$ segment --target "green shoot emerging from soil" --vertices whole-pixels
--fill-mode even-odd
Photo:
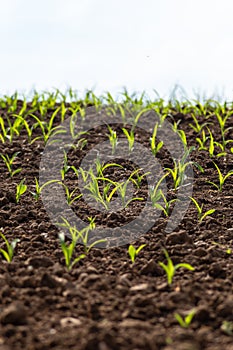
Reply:
[[[218,172],[218,181],[219,183],[217,184],[213,182],[209,181],[207,182],[211,184],[221,192],[224,184],[228,177],[233,175],[233,170],[229,171],[225,176],[223,176],[220,169],[216,163],[214,163],[215,166]]]
[[[158,123],[156,123],[151,137],[150,140],[150,142],[152,154],[156,156],[159,151],[163,146],[163,141],[161,141],[157,143],[156,141],[157,137]]]
[[[35,180],[35,192],[31,192],[30,190],[30,192],[33,196],[35,200],[38,200],[40,196],[43,189],[48,185],[52,183],[58,183],[61,181],[57,180],[50,180],[45,183],[41,186],[39,186],[39,182],[36,177]]]
[[[232,250],[230,247],[227,247],[217,242],[213,241],[214,242],[210,242],[214,245],[217,246],[222,249],[228,254],[230,254],[228,255],[232,254],[233,251]]]
[[[20,242],[21,241],[17,238],[15,239],[10,243],[7,239],[3,233],[3,232],[0,231],[0,235],[3,240],[4,240],[5,244],[6,244],[7,250],[0,248],[0,252],[8,263],[10,263],[12,261],[14,253],[14,251],[18,242]]]
[[[163,262],[159,262],[159,265],[163,268],[166,273],[167,277],[167,281],[168,285],[171,285],[173,280],[174,275],[177,269],[181,268],[182,267],[187,269],[191,271],[195,270],[194,269],[190,264],[185,263],[181,263],[174,265],[168,254],[167,250],[163,249],[164,253],[167,260],[167,264],[166,266]]]
[[[129,151],[130,153],[133,149],[135,140],[135,136],[133,128],[130,131],[130,133],[126,128],[122,128],[122,130],[126,137],[128,141],[129,149]]]
[[[146,245],[147,244],[141,244],[143,245],[139,246],[140,247],[136,249],[133,245],[130,245],[128,249],[128,253],[130,257],[132,264],[134,264],[136,257],[139,253]]]
[[[59,233],[59,237],[60,243],[64,257],[65,257],[65,263],[68,270],[70,271],[75,264],[81,259],[85,258],[86,256],[93,247],[98,244],[107,241],[103,239],[99,240],[98,240],[90,244],[88,244],[88,238],[89,232],[95,228],[94,218],[89,218],[89,225],[81,230],[78,230],[75,226],[71,226],[71,224],[63,217],[62,219],[64,223],[63,224],[59,223],[56,223],[60,226],[63,227],[68,228],[69,232],[71,236],[71,242],[70,244],[66,244],[65,240],[65,236],[63,232]],[[80,239],[82,243],[84,246],[84,250],[85,254],[80,254],[79,256],[72,260],[75,250],[75,248],[79,239]]]
[[[104,172],[107,168],[114,167],[118,167],[123,169],[123,166],[119,165],[121,164],[113,163],[109,163],[105,164],[101,163],[100,159],[97,157],[96,161],[95,159],[95,164],[98,177],[99,176],[104,177]]]
[[[76,232],[70,231],[72,238],[72,239],[71,243],[67,245],[65,241],[65,237],[64,233],[59,233],[59,238],[62,251],[65,259],[65,263],[68,270],[70,271],[74,265],[78,263],[79,260],[85,258],[86,256],[85,254],[81,254],[72,261],[73,255],[77,241],[78,237],[76,234]]]
[[[64,150],[64,157],[63,166],[60,172],[61,172],[61,176],[63,181],[65,178],[65,176],[70,169],[72,167],[68,165],[68,159],[67,154]]]
[[[20,182],[16,187],[16,202],[18,203],[20,199],[21,196],[25,193],[27,189],[27,185],[25,183],[24,185],[25,177],[24,179],[20,181]]]
[[[20,152],[15,152],[12,156],[11,158],[10,156],[6,154],[7,155],[0,154],[6,166],[11,177],[12,177],[16,174],[20,172],[21,172],[21,170],[23,169],[19,168],[15,170],[13,170],[14,161],[17,156],[19,153]]]
[[[166,197],[163,193],[161,189],[158,194],[158,197],[153,198],[154,202],[156,199],[157,201],[161,199],[162,198],[164,202],[164,205],[162,205],[159,203],[156,202],[152,205],[156,208],[162,211],[167,218],[169,215],[170,210],[171,206],[174,202],[178,201],[177,197],[168,201]]]
[[[109,140],[112,147],[112,154],[114,154],[118,143],[118,139],[116,131],[115,131],[108,125],[109,134],[108,135]]]
[[[180,325],[180,326],[184,328],[188,328],[190,325],[194,316],[195,316],[196,311],[197,310],[193,309],[188,313],[188,315],[183,318],[180,314],[176,313],[175,312],[174,316]]]
[[[214,213],[215,211],[215,209],[211,209],[207,211],[204,214],[203,211],[203,203],[202,203],[201,207],[198,203],[193,197],[188,197],[192,200],[196,207],[198,214],[198,220],[200,224],[204,219],[206,217]]]
[[[193,146],[188,149],[187,147],[181,159],[182,160],[179,160],[173,159],[174,166],[173,170],[172,168],[165,168],[170,174],[172,177],[174,184],[174,190],[178,189],[183,184],[185,177],[185,172],[187,167],[191,166],[191,165],[196,167],[199,171],[204,172],[203,168],[197,163],[192,161],[186,161],[191,152],[196,148]]]
[[[159,187],[164,179],[170,174],[167,172],[160,178],[156,185],[151,186],[149,190],[150,197],[152,204],[153,207],[156,207],[158,203],[161,198],[162,194],[162,191]]]
[[[79,188],[77,186],[74,190],[70,191],[68,187],[69,186],[67,186],[63,183],[61,182],[57,182],[62,185],[65,191],[67,203],[68,205],[72,205],[75,201],[82,197],[82,193],[77,195],[75,195],[75,192],[77,192]]]
[[[95,175],[91,172],[88,174],[91,176],[91,180],[85,187],[90,193],[90,195],[95,201],[99,203],[107,210],[110,208],[110,203],[112,199],[112,197],[117,190],[116,183],[107,178],[101,177],[95,177]],[[103,189],[102,194],[100,188],[99,181],[103,181]],[[113,189],[111,189],[111,186],[113,186]]]
[[[4,144],[7,140],[8,141],[11,143],[12,143],[14,135],[18,135],[17,136],[20,134],[21,126],[21,121],[18,117],[13,124],[8,116],[6,116],[6,120],[8,125],[5,124],[4,117],[3,119],[0,115],[0,139]]]
[[[230,336],[233,336],[233,323],[232,321],[228,321],[224,320],[221,326],[221,330],[226,334]]]
[[[128,179],[129,180],[133,182],[137,188],[140,188],[142,181],[149,173],[150,175],[150,172],[147,172],[141,175],[140,176],[140,171],[144,169],[140,168],[135,170],[131,173],[131,174]],[[133,178],[136,177],[136,179]]]
[[[145,199],[141,197],[134,197],[128,200],[127,199],[127,195],[126,197],[127,191],[127,187],[129,184],[130,180],[128,179],[127,181],[118,183],[116,186],[120,199],[121,197],[121,201],[123,208],[125,208],[133,201],[141,201]]]
[[[66,132],[60,125],[58,126],[53,127],[54,120],[56,116],[56,113],[54,113],[59,111],[57,109],[53,114],[49,121],[49,123],[46,123],[40,120],[36,115],[32,114],[30,115],[36,120],[35,127],[35,128],[39,127],[41,129],[42,135],[35,138],[33,141],[35,141],[39,139],[43,139],[44,143],[46,144],[50,137],[54,136],[58,134],[64,133]],[[52,141],[55,142],[55,141],[56,140]]]

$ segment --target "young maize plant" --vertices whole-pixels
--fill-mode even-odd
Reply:
[[[59,180],[50,180],[45,183],[41,186],[40,186],[38,181],[36,177],[35,179],[35,192],[30,191],[30,192],[33,196],[35,200],[38,200],[40,196],[43,189],[48,185],[52,183],[58,183],[61,181]]]
[[[8,263],[12,262],[14,253],[14,251],[18,242],[20,242],[21,241],[17,238],[15,239],[10,243],[7,239],[3,233],[4,232],[0,232],[0,235],[3,240],[4,240],[7,250],[0,248],[0,252]]]
[[[201,134],[201,136],[196,138],[197,143],[198,141],[199,146],[198,150],[200,151],[203,150],[207,150],[208,152],[207,140],[208,142],[209,137],[206,136],[206,133],[204,129],[202,129]]]
[[[17,120],[21,120],[22,124],[25,128],[27,132],[28,137],[28,141],[31,145],[35,140],[36,139],[32,139],[33,129],[33,124],[30,128],[29,124],[25,118],[26,117],[24,117],[19,114],[20,115],[14,114],[13,116],[17,118],[19,119]]]
[[[25,193],[27,189],[27,185],[25,183],[24,185],[25,177],[24,179],[20,181],[20,182],[16,187],[16,203],[20,202],[19,201],[21,196]]]
[[[177,198],[169,200],[169,202],[166,198],[166,197],[162,191],[161,189],[159,192],[159,198],[157,198],[157,201],[161,199],[162,197],[164,204],[164,205],[159,204],[161,203],[155,203],[154,206],[155,207],[159,209],[163,212],[166,217],[170,216],[169,215],[170,210],[171,206],[174,202],[179,201]]]
[[[129,245],[128,252],[129,255],[132,263],[133,265],[135,262],[136,257],[139,253],[146,245],[147,244],[143,244],[141,245],[136,249],[133,245]]]
[[[82,193],[77,195],[75,195],[75,192],[77,192],[79,188],[77,187],[72,191],[69,190],[68,186],[67,186],[62,182],[57,182],[62,185],[65,191],[67,203],[68,205],[72,205],[75,201],[82,197]]]
[[[88,132],[86,131],[82,131],[76,132],[76,128],[79,123],[80,123],[80,119],[79,115],[78,115],[76,110],[75,110],[70,118],[69,127],[71,136],[73,140],[76,140],[81,137],[80,136],[88,134]],[[82,113],[81,118],[84,118],[83,114]]]
[[[233,140],[226,140],[226,135],[229,131],[233,129],[233,127],[231,126],[227,128],[226,127],[226,123],[229,117],[233,118],[232,117],[233,113],[232,111],[228,111],[224,117],[220,115],[222,114],[218,112],[215,113],[216,116],[220,127],[222,139],[222,147],[225,152],[226,147],[228,143],[232,143],[233,141]]]
[[[38,127],[41,129],[42,135],[35,138],[34,138],[33,142],[37,141],[35,140],[43,139],[44,143],[46,144],[48,141],[50,137],[63,133],[66,133],[66,131],[61,125],[55,126],[53,126],[54,120],[59,110],[57,108],[51,117],[48,123],[40,119],[35,115],[34,114],[30,114],[30,116],[36,120],[36,122],[33,126],[34,129]],[[56,140],[51,141],[54,142],[56,142]]]
[[[71,242],[72,243],[68,244],[65,242],[65,236],[63,232],[59,233],[59,238],[62,251],[65,259],[65,263],[68,270],[69,271],[82,259],[86,257],[86,256],[92,248],[98,244],[106,241],[105,239],[97,240],[90,244],[89,245],[88,240],[89,232],[95,228],[94,218],[88,218],[89,220],[89,225],[81,230],[79,230],[74,226],[72,226],[64,217],[62,218],[63,222],[64,223],[58,223],[59,226],[62,227],[68,228],[71,238]],[[84,253],[81,254],[75,258],[73,258],[73,257],[77,243],[81,241],[84,247]]]
[[[159,123],[157,122],[154,127],[152,135],[150,139],[151,150],[153,155],[156,156],[159,151],[163,146],[163,141],[161,141],[157,143],[157,133],[159,125]]]
[[[0,155],[4,162],[7,168],[10,175],[10,177],[12,177],[20,172],[21,172],[22,169],[20,168],[13,170],[13,167],[15,159],[18,155],[21,152],[16,152],[10,157],[7,153],[6,155],[0,154]]]
[[[11,96],[4,95],[6,96],[4,96],[6,103],[7,108],[8,106],[7,113],[14,113],[17,109],[18,93],[16,92]]]
[[[189,197],[195,205],[198,213],[198,220],[200,224],[204,219],[205,218],[210,215],[214,213],[215,211],[215,209],[211,209],[207,211],[204,214],[203,211],[203,204],[202,202],[201,207],[198,203],[193,197]]]
[[[127,200],[127,188],[131,180],[129,179],[128,178],[125,182],[121,182],[116,184],[115,187],[121,200],[122,207],[125,208],[133,201],[142,201],[145,199],[141,197],[134,197]]]
[[[13,124],[8,116],[6,117],[7,123],[7,125],[5,125],[5,123],[4,119],[0,116],[0,140],[4,143],[8,140],[11,144],[13,140],[14,135],[19,136],[20,132],[22,128],[21,122],[20,118],[17,118]]]
[[[130,175],[128,179],[130,181],[134,183],[137,188],[140,188],[142,181],[144,178],[145,177],[151,173],[149,172],[145,173],[141,175],[138,173],[144,169],[140,168],[139,169],[135,169]],[[133,178],[136,177],[136,179]]]
[[[195,270],[194,269],[194,267],[189,264],[185,263],[181,263],[174,265],[168,254],[167,250],[163,249],[165,256],[167,260],[167,264],[166,266],[163,262],[159,262],[159,265],[163,268],[166,273],[167,277],[167,281],[168,285],[171,285],[175,274],[176,270],[182,267],[191,271]]]
[[[117,132],[114,130],[108,125],[109,134],[107,135],[109,139],[110,143],[112,147],[112,154],[114,154],[115,153],[118,142]]]
[[[185,179],[185,172],[187,167],[192,165],[196,167],[199,171],[204,172],[203,168],[197,163],[193,161],[189,161],[187,162],[186,160],[189,155],[194,149],[195,147],[193,146],[188,149],[186,149],[183,156],[181,160],[179,160],[173,159],[174,166],[173,170],[172,168],[165,168],[170,174],[172,177],[174,185],[174,190],[177,190],[183,183]]]
[[[176,313],[174,313],[174,317],[175,317],[179,324],[182,328],[189,328],[190,325],[196,313],[196,309],[195,308],[193,309],[183,318],[180,314]]]
[[[68,165],[68,159],[66,151],[64,151],[64,157],[63,166],[60,172],[61,172],[61,177],[63,181],[65,178],[65,176],[67,173],[71,168],[72,167]]]
[[[214,187],[218,189],[219,192],[221,192],[224,184],[228,177],[233,176],[233,170],[230,170],[224,177],[222,174],[220,169],[216,163],[214,162],[213,162],[217,170],[218,174],[218,184],[214,183],[215,182],[207,181],[207,182],[214,186]]]
[[[150,186],[149,193],[153,208],[154,207],[156,207],[162,196],[162,191],[159,187],[164,179],[169,175],[169,172],[168,172],[164,174],[157,183],[157,184],[151,187]]]
[[[76,231],[71,229],[70,231],[71,237],[72,240],[70,244],[67,244],[65,240],[65,236],[64,233],[59,233],[59,239],[61,247],[65,260],[65,264],[68,271],[70,271],[73,267],[76,264],[82,259],[86,257],[86,255],[85,254],[81,254],[77,257],[72,260],[75,248],[77,243],[78,237],[77,233]]]
[[[119,164],[115,163],[106,163],[108,164],[101,163],[99,158],[97,156],[97,159],[95,161],[96,170],[97,172],[97,176],[104,177],[104,174],[103,174],[106,169],[112,167],[118,167],[124,169],[124,167]]]
[[[123,133],[124,133],[127,138],[129,147],[129,152],[133,152],[132,151],[134,147],[135,137],[135,135],[133,127],[130,131],[130,133],[126,128],[122,128]]]
[[[197,118],[193,112],[189,114],[192,116],[194,123],[195,124],[190,123],[189,125],[195,132],[199,134],[202,130],[203,132],[203,128],[207,125],[211,123],[202,123],[200,124]]]
[[[90,195],[94,200],[102,205],[106,210],[110,210],[110,203],[114,194],[117,190],[116,182],[104,177],[96,177],[91,171],[89,174],[91,178],[91,179],[88,183],[84,188],[88,190],[90,194]],[[99,180],[103,182],[103,189],[101,194],[101,192],[99,184]]]

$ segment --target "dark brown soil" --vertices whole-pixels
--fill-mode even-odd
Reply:
[[[212,208],[216,209],[215,213],[198,224],[196,208],[191,203],[182,221],[173,233],[167,234],[164,229],[169,218],[161,215],[154,226],[136,241],[132,242],[136,247],[145,242],[146,246],[139,254],[132,265],[128,253],[128,245],[108,249],[94,248],[68,273],[58,239],[58,228],[51,223],[40,198],[37,202],[28,190],[21,198],[18,204],[15,200],[15,187],[24,177],[30,191],[34,190],[35,177],[39,177],[39,166],[44,144],[41,139],[29,145],[25,130],[11,142],[0,143],[0,153],[11,155],[15,152],[19,152],[13,168],[22,167],[22,172],[10,178],[5,165],[0,158],[0,226],[8,239],[20,238],[13,260],[9,265],[1,256],[0,265],[0,350],[34,349],[38,350],[55,349],[116,350],[120,349],[171,350],[233,350],[233,301],[233,252],[228,250],[233,248],[233,177],[229,177],[221,192],[206,182],[215,180],[217,176],[213,161],[206,152],[193,151],[190,157],[204,168],[204,174],[194,168],[194,186],[193,197],[203,204],[205,211]],[[84,201],[80,200],[72,205],[73,210],[84,220],[89,216],[96,216],[96,224],[111,227],[121,226],[139,214],[143,207],[143,202],[132,202],[128,208],[117,214],[102,214],[88,207]],[[172,284],[168,287],[165,273],[157,262],[166,262],[162,248],[166,248],[174,264],[186,262],[195,267],[193,272],[181,268],[176,271]],[[80,160],[92,145],[106,139],[106,130],[95,129],[87,136],[88,142],[84,150],[71,150],[68,155],[69,162],[78,166]],[[175,121],[181,119],[179,127],[185,131],[189,145],[195,144],[196,133],[188,126],[191,121],[190,116],[183,116],[174,112]],[[229,151],[227,156],[214,159],[224,174],[233,168],[233,155]],[[197,310],[189,328],[182,328],[174,317],[174,312],[184,316],[193,309]],[[117,168],[113,172],[105,170],[107,174],[117,180],[133,171],[133,164],[117,159],[126,169],[125,175]],[[77,185],[74,174],[70,170],[65,177],[66,184],[73,190]],[[165,167],[171,161],[164,150],[157,157]],[[137,141],[146,143],[146,135],[139,132],[135,134]],[[149,189],[145,180],[140,191],[135,193],[139,196]],[[168,184],[170,200],[174,195],[170,178]],[[214,123],[211,128],[217,138],[219,134],[218,126]],[[83,252],[83,246],[79,244],[76,251],[77,255]],[[0,248],[6,248],[1,239]]]

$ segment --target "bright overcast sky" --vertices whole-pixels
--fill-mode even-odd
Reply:
[[[108,90],[115,94],[125,87],[131,92],[144,90],[150,94],[155,88],[162,97],[170,93],[175,84],[180,84],[187,92],[189,98],[194,91],[209,96],[213,93],[226,96],[229,100],[233,95],[233,0],[136,0],[42,0],[38,1],[26,0],[0,0],[0,25],[1,42],[0,71],[0,95],[17,91],[27,93],[35,87],[38,91],[55,87],[64,91],[69,86],[81,92],[91,88],[98,94]]]

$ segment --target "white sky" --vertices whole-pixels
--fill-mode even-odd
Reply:
[[[225,0],[102,0],[0,0],[0,94],[12,93],[16,90],[27,93],[32,89],[42,90],[58,88],[64,91],[69,86],[81,92],[92,88],[97,94],[107,91],[117,94],[125,87],[131,92],[144,90],[150,94],[155,88],[162,98],[170,93],[175,84],[180,84],[187,93],[188,97],[192,97],[193,91],[209,97],[213,93],[221,95],[231,100],[233,95],[233,0]]]

